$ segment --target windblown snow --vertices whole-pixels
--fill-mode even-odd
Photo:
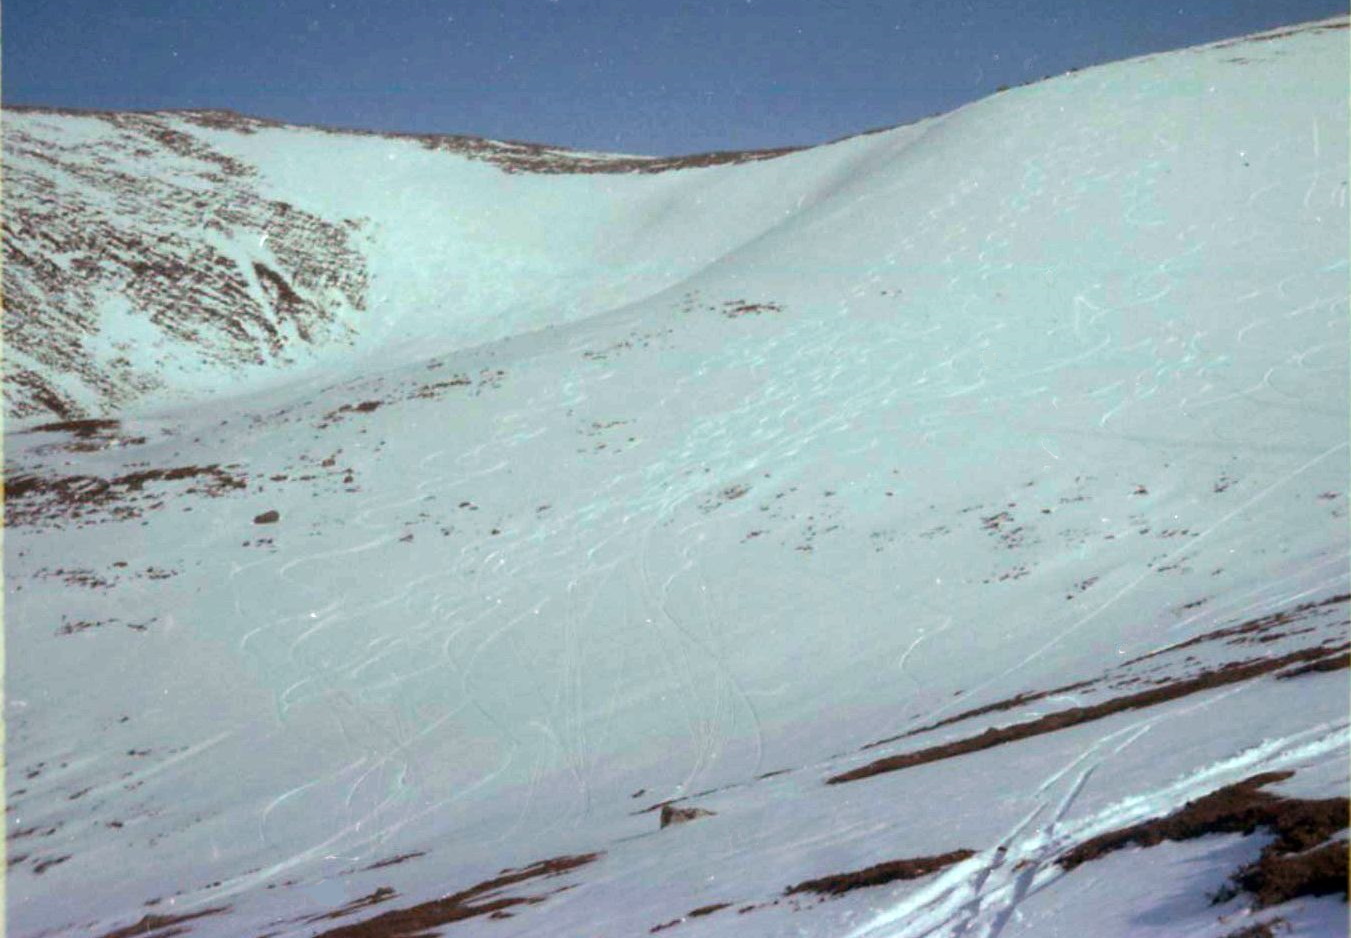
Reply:
[[[943,116],[806,150],[654,160],[452,138],[339,133],[209,111],[131,115],[5,110],[8,933],[36,936],[785,936],[1130,935],[1345,934],[1348,702],[1348,44],[1343,18],[1077,72],[1005,92]]]

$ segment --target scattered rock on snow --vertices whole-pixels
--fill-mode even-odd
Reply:
[[[688,808],[678,808],[670,804],[662,806],[660,818],[660,827],[664,829],[669,826],[688,822],[705,816],[714,816],[716,812],[706,809],[696,807]]]

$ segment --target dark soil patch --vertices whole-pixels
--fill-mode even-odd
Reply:
[[[432,930],[451,923],[493,914],[513,906],[543,902],[546,896],[492,897],[496,893],[507,887],[531,880],[558,876],[595,861],[602,854],[592,853],[544,860],[520,869],[502,871],[498,876],[456,893],[409,908],[390,911],[364,921],[326,931],[314,938],[423,938],[432,934]]]
[[[801,882],[784,890],[786,896],[806,892],[830,895],[840,895],[856,889],[875,887],[895,881],[920,878],[962,861],[974,855],[974,851],[962,849],[940,855],[884,862],[861,870],[833,875]]]
[[[827,779],[828,785],[854,781],[885,773],[965,755],[1008,743],[1098,720],[1116,713],[1148,707],[1204,691],[1252,679],[1288,666],[1323,659],[1329,655],[1328,649],[1311,648],[1272,658],[1234,662],[1192,677],[1174,679],[1148,690],[1110,699],[1094,705],[1072,708],[1026,722],[1002,727],[992,727],[975,736],[913,752],[887,757]]]

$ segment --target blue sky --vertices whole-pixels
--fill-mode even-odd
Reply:
[[[222,107],[284,120],[386,130],[461,133],[638,153],[665,154],[814,143],[947,110],[1010,85],[1069,69],[1347,12],[1339,0],[1171,0],[1013,0],[979,3],[908,0],[476,0],[9,0],[4,4],[3,93],[5,102],[100,108]]]

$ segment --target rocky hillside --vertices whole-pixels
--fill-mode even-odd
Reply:
[[[47,413],[67,418],[112,412],[168,384],[174,371],[292,363],[307,347],[349,341],[355,315],[368,306],[368,273],[362,250],[363,222],[358,219],[327,220],[257,191],[256,169],[211,147],[192,134],[194,122],[210,116],[106,113],[79,117],[36,111],[7,114],[4,132],[6,199],[4,215],[4,332],[8,361],[8,414],[18,417]]]
[[[258,160],[231,154],[229,144],[265,132],[280,142],[281,159],[315,159],[314,144],[340,161],[343,140],[436,154],[449,163],[484,163],[502,174],[645,174],[756,161],[789,152],[716,153],[675,159],[614,156],[457,136],[379,134],[295,127],[221,111],[129,113],[10,108],[5,113],[4,290],[7,302],[4,332],[8,355],[7,412],[12,417],[53,416],[65,419],[107,415],[164,392],[190,392],[203,380],[229,381],[256,365],[266,369],[309,361],[317,351],[354,344],[372,300],[369,258],[374,238],[370,216],[304,208],[264,184]],[[357,177],[338,184],[368,188],[379,181]]]

